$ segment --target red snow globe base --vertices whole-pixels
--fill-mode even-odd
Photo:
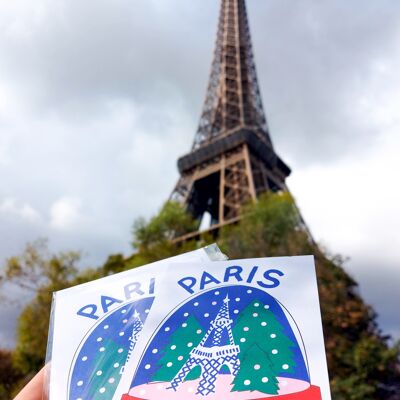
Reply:
[[[321,393],[319,388],[315,386],[310,386],[309,388],[301,392],[291,394],[274,396],[270,397],[256,398],[259,400],[271,400],[275,399],[284,400],[322,400]],[[121,400],[145,400],[144,398],[129,396],[131,395],[127,394],[122,396]]]
[[[288,378],[278,378],[280,389],[277,395],[268,395],[255,391],[249,391],[231,392],[230,376],[220,376],[216,384],[216,392],[206,396],[202,396],[196,393],[197,381],[186,382],[176,391],[166,388],[170,385],[167,383],[153,383],[139,386],[131,389],[129,393],[123,396],[120,400],[197,400],[201,399],[210,400],[271,400],[275,399],[284,400],[322,400],[320,389],[306,382]]]

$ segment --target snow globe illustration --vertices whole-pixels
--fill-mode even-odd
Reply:
[[[289,312],[276,299],[260,289],[242,285],[233,285],[220,287],[197,294],[173,311],[161,324],[149,342],[144,352],[131,384],[129,392],[122,396],[122,400],[178,400],[212,399],[231,400],[273,399],[322,400],[319,388],[311,385],[307,362],[307,358],[300,333]]]
[[[145,321],[153,303],[155,297],[150,297],[125,303],[105,315],[102,319],[98,320],[82,341],[75,355],[69,376],[69,389],[67,397],[70,400],[111,400],[117,388],[119,382],[131,355],[140,336]]]

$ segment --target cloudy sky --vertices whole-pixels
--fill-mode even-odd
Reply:
[[[210,68],[219,8],[219,0],[12,0],[0,0],[0,260],[22,251],[25,243],[39,237],[49,237],[52,250],[82,249],[85,265],[101,264],[109,253],[130,251],[131,226],[135,218],[154,214],[169,196],[177,178],[176,159],[190,148],[199,118]],[[350,257],[346,268],[359,282],[362,296],[378,310],[380,323],[384,330],[400,339],[400,318],[398,314],[400,274],[399,262],[400,194],[398,183],[400,140],[400,3],[396,0],[337,0],[333,1],[247,0],[261,90],[274,144],[278,152],[294,170],[288,183],[314,235],[332,254],[339,253]],[[1,307],[0,346],[11,345],[14,324],[3,322],[13,310]]]

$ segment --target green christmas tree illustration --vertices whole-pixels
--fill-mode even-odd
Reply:
[[[254,346],[258,346],[265,361],[258,359],[258,363],[265,371],[260,370],[260,375],[264,371],[264,376],[270,380],[277,377],[283,372],[293,372],[296,365],[292,349],[295,345],[287,336],[284,332],[283,326],[279,322],[273,313],[269,310],[269,305],[255,299],[241,312],[233,329],[233,333],[235,341],[240,347],[240,352],[239,357],[241,364],[240,370],[251,370],[253,362],[248,353],[253,352]],[[247,390],[259,390],[257,384],[250,383],[247,387]],[[271,371],[275,373],[271,377]]]
[[[241,366],[239,371],[233,382],[233,386],[232,391],[241,391],[256,390],[268,394],[278,394],[279,386],[275,371],[274,371],[268,356],[258,345],[252,345],[246,352],[245,356],[243,357]]]
[[[190,356],[191,350],[199,344],[204,334],[203,330],[195,317],[190,316],[171,336],[169,342],[162,351],[163,355],[158,363],[160,367],[155,373],[152,378],[152,381],[170,382],[176,375]],[[190,372],[186,378],[186,380],[191,380],[199,378],[201,373],[200,367],[196,367]]]
[[[106,398],[112,398],[121,377],[120,371],[126,360],[127,355],[127,351],[122,348],[118,344],[111,340],[106,340],[98,353],[93,365],[90,388],[90,392],[87,397],[93,400],[103,400]]]

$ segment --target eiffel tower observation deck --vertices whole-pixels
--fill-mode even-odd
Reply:
[[[210,230],[236,221],[240,218],[241,206],[251,200],[256,200],[260,194],[270,191],[287,191],[285,180],[290,173],[290,169],[274,150],[263,107],[257,77],[253,53],[245,0],[221,0],[221,6],[216,45],[206,97],[198,128],[191,151],[177,160],[180,177],[170,199],[183,203],[199,223],[208,213]]]

